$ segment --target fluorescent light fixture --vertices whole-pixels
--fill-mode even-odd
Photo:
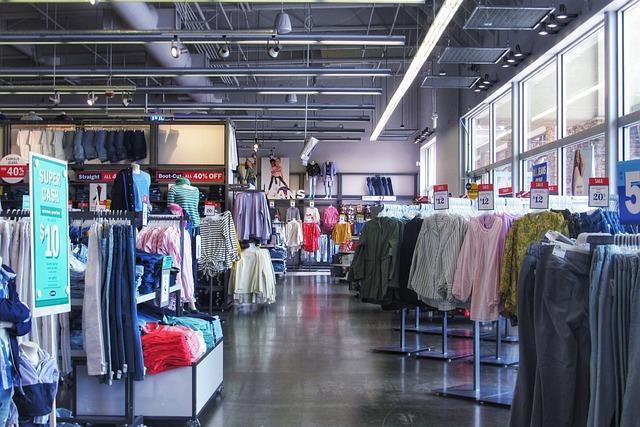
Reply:
[[[302,95],[316,95],[320,93],[319,91],[315,90],[303,90],[299,91],[285,90],[271,90],[267,91],[259,91],[258,93],[262,95],[287,95],[291,94]]]
[[[462,0],[445,0],[428,30],[421,44],[411,62],[401,82],[391,98],[370,137],[370,141],[376,141],[406,92],[407,92],[435,47],[438,41],[447,27],[462,3]]]

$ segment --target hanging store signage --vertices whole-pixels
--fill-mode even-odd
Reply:
[[[478,184],[474,182],[475,183],[471,183],[467,184],[468,188],[467,187],[467,192],[468,198],[472,200],[476,200],[478,197]]]
[[[375,202],[392,201],[397,201],[396,196],[380,196],[372,195],[374,196],[366,195],[362,197],[362,201],[371,201]]]
[[[632,160],[617,163],[617,181],[619,205],[619,214],[621,222],[626,223],[640,223],[640,160]]]
[[[31,227],[31,283],[34,288],[32,304],[34,317],[70,312],[69,255],[68,184],[67,162],[31,152],[29,162],[31,166],[29,172],[30,183]]]
[[[530,209],[549,209],[549,187],[548,182],[544,181],[532,182],[530,192]]]
[[[449,208],[449,199],[448,184],[443,184],[441,185],[435,185],[433,190],[434,192],[434,198],[433,202],[434,206],[434,210],[444,210]]]
[[[513,193],[513,187],[509,186],[511,187],[503,187],[498,189],[498,193],[499,197],[511,197]]]
[[[28,172],[28,166],[22,157],[14,154],[11,154],[4,157],[0,160],[0,178],[7,183],[14,184],[23,181]]]
[[[221,203],[220,202],[210,201],[205,201],[204,204],[204,215],[207,216],[213,216],[217,214],[217,210],[221,207]]]
[[[114,171],[84,171],[76,173],[76,180],[85,182],[102,183],[113,183],[116,177],[118,172]]]
[[[224,172],[220,171],[156,171],[156,180],[159,182],[172,182],[181,177],[187,178],[193,183],[201,182],[202,183],[224,183]]]
[[[478,210],[494,210],[494,203],[495,199],[494,195],[493,184],[479,184],[478,187]]]
[[[547,162],[543,162],[538,164],[534,164],[532,167],[532,181],[537,182],[547,182]]]
[[[589,207],[609,207],[609,181],[608,177],[595,178],[589,178],[589,196],[588,203]]]
[[[158,291],[159,306],[164,307],[169,306],[170,284],[170,276],[172,264],[172,256],[164,256],[162,264],[162,268],[160,288]]]
[[[553,195],[557,195],[559,194],[558,185],[549,185],[549,193]]]

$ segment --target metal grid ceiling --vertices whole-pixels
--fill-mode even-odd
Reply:
[[[532,7],[497,7],[477,6],[464,25],[464,29],[489,30],[532,30],[550,13],[555,9],[551,7],[540,8]]]
[[[444,76],[430,75],[426,76],[421,85],[424,88],[463,88],[467,89],[472,87],[479,79],[481,77],[475,76]]]
[[[494,64],[500,61],[503,56],[508,53],[509,49],[507,48],[484,48],[462,47],[447,47],[439,58],[438,62],[441,64]]]

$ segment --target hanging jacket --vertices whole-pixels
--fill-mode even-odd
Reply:
[[[17,414],[21,421],[28,419],[33,423],[43,424],[48,421],[48,416],[52,411],[57,392],[59,377],[59,372],[56,361],[51,355],[42,349],[38,349],[38,353],[40,360],[37,366],[34,366],[31,361],[22,350],[18,362],[22,376],[22,383],[21,387],[15,387],[14,391],[13,402],[17,411],[16,415],[12,409],[10,419],[15,424]]]
[[[135,197],[133,183],[132,169],[129,167],[118,172],[114,181],[111,194],[111,211],[117,210],[135,211]]]
[[[361,299],[366,302],[381,303],[388,287],[399,287],[398,270],[398,249],[403,229],[402,221],[394,218],[380,217],[367,222],[360,238],[348,276],[348,281],[361,281]]]

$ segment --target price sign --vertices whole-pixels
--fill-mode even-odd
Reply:
[[[493,184],[479,184],[478,187],[478,210],[494,210],[494,199],[495,201],[494,195]]]
[[[626,223],[640,223],[640,160],[633,160],[617,163],[617,182],[619,202],[619,214],[621,222]]]
[[[32,152],[29,160],[30,166],[29,170],[31,209],[31,251],[32,259],[31,268],[33,292],[32,298],[33,313],[34,317],[62,313],[70,311],[69,254],[68,185],[67,162],[36,154]]]
[[[149,209],[148,200],[146,195],[143,196],[142,216],[142,226],[146,226],[148,223],[148,217]]]
[[[207,216],[213,216],[217,214],[216,208],[217,209],[220,205],[219,203],[211,201],[205,201],[204,208],[204,215]]]
[[[162,268],[160,288],[158,292],[159,305],[162,307],[166,307],[169,303],[170,287],[170,277],[172,262],[172,256],[164,256],[162,264]]]
[[[544,181],[535,181],[531,183],[530,196],[530,209],[549,209],[549,187],[548,182]]]
[[[220,171],[156,171],[156,180],[160,182],[171,182],[180,177],[188,178],[191,182],[199,182],[224,183],[224,172]]]
[[[510,187],[503,187],[498,189],[498,193],[499,197],[511,197],[513,193],[513,187],[509,186]]]
[[[588,205],[591,207],[609,207],[609,179],[606,177],[602,177],[600,178],[589,178],[589,196]]]
[[[440,185],[434,185],[434,198],[433,202],[434,206],[434,210],[445,210],[449,208],[449,199],[448,184],[444,184]]]
[[[475,183],[471,183],[467,184],[467,194],[468,198],[472,200],[476,200],[478,197],[478,184],[474,182]]]
[[[25,161],[18,155],[11,154],[4,157],[0,160],[0,178],[4,181],[11,184],[21,182],[27,175],[28,171],[28,167]]]

